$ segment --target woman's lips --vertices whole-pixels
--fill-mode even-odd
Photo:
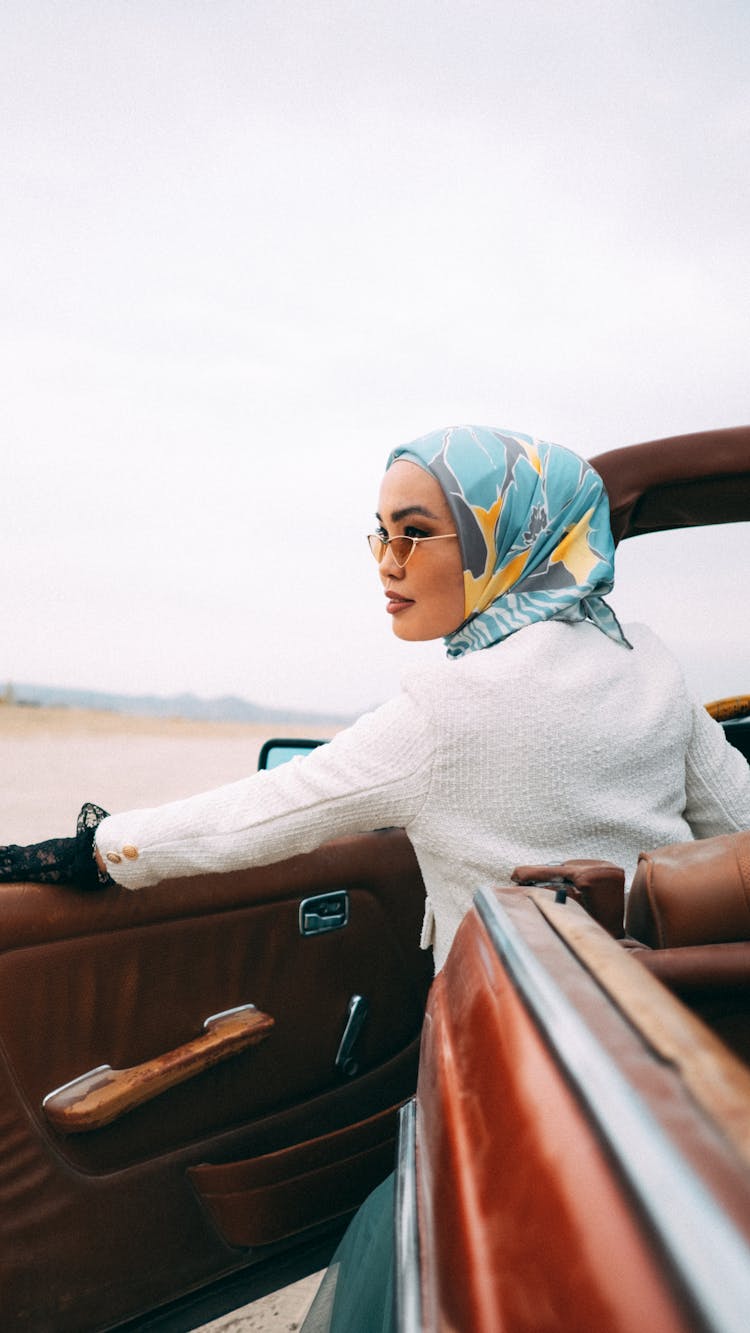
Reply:
[[[386,590],[387,605],[386,609],[389,614],[394,615],[405,610],[410,606],[414,604],[413,599],[406,598],[390,590]]]

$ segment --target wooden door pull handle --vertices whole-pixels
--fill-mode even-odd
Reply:
[[[116,1070],[105,1064],[93,1069],[47,1094],[42,1104],[47,1119],[54,1128],[66,1134],[78,1133],[106,1126],[125,1113],[231,1056],[264,1040],[274,1026],[274,1018],[247,1004],[209,1017],[204,1022],[204,1034],[175,1049],[146,1062],[126,1069]]]

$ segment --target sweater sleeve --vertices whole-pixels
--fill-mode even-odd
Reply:
[[[306,756],[197,796],[153,808],[109,816],[98,827],[96,843],[113,880],[133,890],[170,878],[268,864],[313,849],[331,838],[391,826],[407,827],[420,811],[429,787],[434,744],[432,729],[417,702],[403,693]]]
[[[726,739],[722,728],[697,701],[693,706],[693,720],[692,733],[686,756],[686,802],[685,815],[697,839],[750,829],[750,767],[743,757]]]

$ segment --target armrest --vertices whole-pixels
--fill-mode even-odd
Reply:
[[[123,1070],[115,1070],[104,1063],[45,1095],[42,1104],[47,1119],[54,1128],[65,1134],[79,1133],[106,1126],[127,1112],[233,1055],[264,1040],[274,1026],[274,1019],[249,1004],[208,1017],[204,1023],[205,1034],[175,1049],[146,1062]]]
[[[581,859],[572,859],[558,864],[517,866],[511,876],[512,881],[520,885],[562,885],[574,900],[614,938],[621,938],[624,934],[624,870],[612,863],[604,861]]]
[[[707,996],[714,994],[724,997],[729,993],[745,992],[750,997],[750,942],[742,942],[688,946],[655,950],[644,949],[634,951],[639,962],[673,991],[681,995],[701,994]]]

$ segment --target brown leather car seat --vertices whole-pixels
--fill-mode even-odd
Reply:
[[[656,949],[750,941],[750,831],[663,847],[651,852],[641,853],[627,904],[626,931],[644,944]]]
[[[711,1027],[740,1057],[750,1064],[750,831],[664,847],[641,854],[628,901],[622,931],[624,871],[605,861],[571,860],[556,865],[518,866],[511,876],[517,885],[543,885],[563,889],[613,936],[620,939],[641,963]]]
[[[626,908],[626,930],[636,957],[710,1026],[741,1058],[750,1063],[750,831],[664,847],[641,854]]]

